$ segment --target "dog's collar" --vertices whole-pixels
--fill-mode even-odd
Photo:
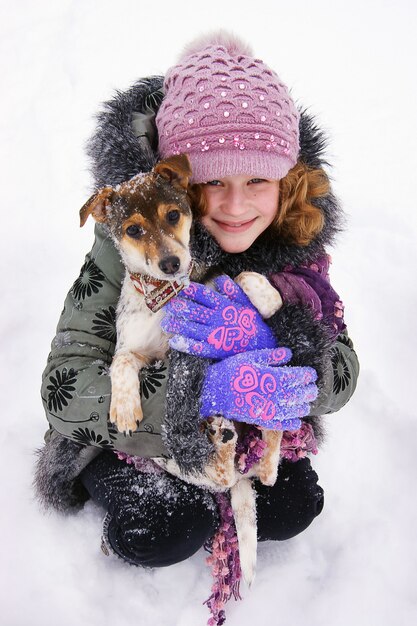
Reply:
[[[189,280],[185,279],[169,281],[156,279],[148,275],[130,272],[130,277],[135,288],[140,294],[144,296],[145,302],[148,307],[152,312],[156,312],[166,304],[169,300],[180,292],[184,287],[188,285]],[[192,268],[191,263],[188,274],[190,275]]]

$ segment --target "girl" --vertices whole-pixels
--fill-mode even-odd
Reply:
[[[190,556],[211,537],[219,525],[219,512],[211,492],[177,479],[146,460],[152,457],[173,457],[184,472],[202,472],[214,452],[207,430],[201,427],[204,398],[216,396],[228,407],[230,374],[235,358],[252,365],[258,348],[272,345],[289,347],[293,355],[287,367],[314,368],[317,373],[318,398],[313,402],[304,399],[293,416],[304,418],[302,428],[283,419],[280,428],[289,429],[276,484],[268,488],[255,481],[259,540],[285,540],[303,531],[323,509],[323,491],[306,455],[323,436],[319,416],[336,411],[349,400],[357,384],[358,362],[343,322],[343,308],[328,279],[329,260],[324,250],[339,229],[340,211],[323,168],[323,137],[308,114],[298,111],[280,78],[235,37],[219,34],[193,44],[165,78],[153,77],[141,81],[106,104],[88,149],[96,187],[118,184],[142,171],[149,171],[159,156],[188,153],[193,172],[191,193],[196,214],[191,247],[194,260],[209,269],[205,278],[225,273],[234,279],[241,271],[256,271],[266,275],[280,293],[284,304],[265,324],[257,315],[255,340],[236,342],[232,355],[208,339],[221,326],[198,324],[193,312],[205,313],[198,285],[194,295],[180,296],[188,302],[182,314],[171,307],[165,325],[175,333],[169,360],[145,371],[141,381],[144,420],[130,438],[120,434],[109,424],[110,382],[108,371],[115,345],[115,312],[124,268],[104,227],[96,224],[96,240],[65,302],[43,378],[42,396],[50,426],[43,449],[39,453],[35,481],[38,497],[47,506],[63,511],[74,510],[91,497],[106,510],[103,551],[111,551],[132,564],[156,567],[173,564]],[[286,407],[298,402],[293,393]]]

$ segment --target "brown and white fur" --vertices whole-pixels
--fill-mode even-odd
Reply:
[[[189,244],[192,216],[187,193],[188,182],[192,171],[186,155],[178,155],[159,162],[148,174],[140,174],[115,187],[105,187],[92,196],[80,210],[80,223],[82,227],[90,214],[98,221],[106,224],[123,260],[126,270],[116,315],[117,343],[110,372],[112,388],[110,420],[121,431],[127,433],[135,430],[143,417],[140,399],[138,377],[140,369],[154,361],[165,358],[168,348],[168,338],[159,325],[164,311],[152,312],[146,304],[144,295],[138,292],[131,275],[144,275],[160,281],[187,280],[191,262]],[[241,426],[221,416],[214,416],[209,420],[208,431],[215,448],[215,454],[203,474],[184,476],[174,460],[153,459],[169,472],[187,481],[217,491],[230,490],[239,543],[242,572],[248,585],[253,581],[255,571],[257,538],[255,496],[250,478],[256,476],[263,484],[272,485],[276,482],[282,432],[266,430],[261,434],[267,445],[262,459],[244,476],[235,468],[235,449]],[[264,318],[268,318],[280,308],[282,301],[279,294],[263,276],[254,272],[244,272],[235,279]]]

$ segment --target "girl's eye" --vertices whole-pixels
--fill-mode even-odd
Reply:
[[[167,213],[167,220],[169,224],[176,224],[179,220],[180,216],[180,212],[177,210],[172,210]]]
[[[139,226],[135,225],[130,225],[126,230],[126,234],[131,237],[135,239],[136,239],[140,238],[143,233],[143,231]]]
[[[214,186],[218,186],[221,185],[221,181],[219,180],[210,180],[212,181],[208,181],[207,180],[206,185]]]
[[[266,180],[264,179],[258,178],[254,178],[250,180],[249,183],[256,183],[254,184],[266,182]]]

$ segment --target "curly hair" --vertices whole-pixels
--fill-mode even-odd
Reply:
[[[312,240],[322,229],[324,225],[324,216],[319,207],[314,204],[314,200],[329,194],[330,184],[327,176],[322,168],[312,169],[300,161],[279,182],[280,192],[277,213],[271,227],[284,242],[304,246],[308,245]],[[204,184],[190,184],[189,193],[194,216],[200,218],[206,213],[206,204],[203,190]]]

